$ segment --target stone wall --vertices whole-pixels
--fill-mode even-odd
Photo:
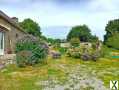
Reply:
[[[16,54],[7,54],[0,56],[0,65],[5,65],[3,66],[10,64],[16,64]]]
[[[9,33],[10,36],[9,36],[11,40],[11,45],[13,53],[15,53],[16,44],[17,40],[25,35],[25,33],[21,31],[14,27],[10,28],[12,29]]]
[[[7,29],[5,30],[3,30],[5,34],[5,54],[7,54],[15,53],[15,47],[17,39],[21,37],[26,34],[26,33],[20,30],[20,29],[9,23],[7,21],[0,17],[0,26],[4,26],[3,27]],[[10,53],[8,53],[8,52],[9,52]]]

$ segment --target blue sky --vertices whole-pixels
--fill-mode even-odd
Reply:
[[[38,22],[41,27],[42,31],[45,36],[56,38],[65,38],[72,26],[85,24],[88,25],[91,30],[93,34],[95,34],[102,40],[103,40],[103,36],[105,33],[104,29],[109,20],[115,19],[119,18],[119,0],[0,0],[0,10],[4,11],[6,14],[12,17],[15,16],[19,18],[21,22],[24,18],[31,18],[37,22]]]

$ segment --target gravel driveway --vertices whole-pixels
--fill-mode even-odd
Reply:
[[[38,85],[39,85],[43,86],[43,90],[110,90],[108,89],[104,86],[104,85],[103,81],[102,81],[96,77],[96,74],[94,70],[91,70],[91,68],[86,68],[86,66],[84,65],[72,66],[72,68],[70,69],[65,66],[61,65],[59,67],[64,69],[67,74],[67,79],[65,83],[64,84],[60,84],[60,80],[59,82],[58,80],[53,78],[49,78],[49,80],[45,81],[40,81],[35,83]]]

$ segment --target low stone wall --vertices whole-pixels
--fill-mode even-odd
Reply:
[[[0,65],[2,65],[15,64],[16,62],[16,54],[6,54],[1,56],[0,57]]]

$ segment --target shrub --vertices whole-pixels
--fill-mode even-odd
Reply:
[[[72,52],[72,57],[76,58],[80,58],[80,52]]]
[[[61,54],[65,54],[67,50],[67,48],[60,47],[59,50],[59,51]]]
[[[73,47],[69,49],[68,48],[67,55],[74,58],[81,58],[83,60],[88,61],[86,60],[91,60],[96,61],[100,56],[100,51],[95,48],[95,46],[88,48],[85,47],[85,46],[82,46],[78,47]],[[95,45],[96,45],[96,44],[95,43]]]
[[[31,50],[31,51],[36,48],[39,43],[39,40],[31,35],[26,35],[22,37],[17,40],[16,47],[16,53],[23,50]]]
[[[71,55],[72,49],[68,49],[66,53],[67,56],[70,57],[71,57]]]
[[[70,42],[72,46],[76,46],[75,47],[79,46],[80,42],[80,39],[78,38],[71,38]]]
[[[117,49],[119,50],[119,34],[118,33],[113,36],[108,38],[106,44],[107,46],[112,48]]]
[[[31,65],[38,63],[46,58],[48,53],[48,47],[45,43],[38,41],[38,39],[30,35],[27,35],[21,38],[17,41],[16,48],[17,58],[16,58],[18,66],[22,66]]]
[[[96,61],[101,55],[99,51],[96,52],[96,50],[91,56],[91,60]]]
[[[22,51],[21,51],[17,53],[17,58],[16,56],[17,64],[19,67],[25,67],[27,65],[30,58],[28,57],[32,55],[32,52],[28,51],[24,51],[26,50]]]
[[[80,58],[80,52],[79,47],[73,47],[67,50],[67,56],[76,58]]]
[[[111,58],[111,52],[115,51],[117,49],[107,47],[106,45],[103,45],[101,51],[100,50],[101,56],[101,57],[110,58]]]
[[[96,61],[100,56],[99,52],[95,52],[91,54],[87,52],[88,53],[85,53],[81,54],[81,59],[86,61],[91,60]]]

